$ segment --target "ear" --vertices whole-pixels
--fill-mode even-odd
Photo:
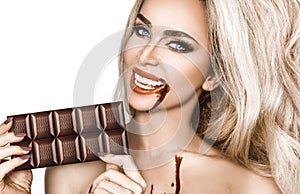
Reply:
[[[209,75],[206,79],[202,86],[202,89],[206,91],[211,91],[213,90],[219,86],[221,82],[220,78],[218,78],[215,76]]]

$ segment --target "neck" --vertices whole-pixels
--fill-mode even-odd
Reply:
[[[193,111],[198,99],[194,99],[188,101],[180,106],[164,109],[162,105],[159,106],[154,110],[147,112],[136,112],[135,116],[127,126],[128,136],[128,140],[131,156],[140,158],[138,160],[148,160],[150,161],[158,159],[168,161],[174,158],[174,155],[179,154],[183,151],[191,148],[192,141],[197,145],[201,143],[201,139],[196,135],[191,125],[191,120]]]

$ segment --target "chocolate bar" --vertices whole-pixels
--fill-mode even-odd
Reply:
[[[87,106],[63,109],[18,115],[8,116],[13,118],[13,125],[10,131],[16,133],[27,133],[22,142],[14,143],[10,145],[26,146],[31,148],[31,156],[28,162],[15,169],[18,170],[31,169],[51,166],[85,162],[99,160],[97,153],[128,154],[128,146],[125,128],[125,123],[123,106],[122,102],[115,102],[111,103],[101,104]],[[11,156],[13,158],[18,156]]]

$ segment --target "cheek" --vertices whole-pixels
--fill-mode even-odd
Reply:
[[[166,63],[167,67],[175,69],[177,73],[177,76],[174,75],[174,73],[168,73],[168,77],[171,82],[175,85],[179,85],[183,88],[182,83],[189,83],[192,87],[194,90],[198,90],[201,87],[205,80],[205,78],[207,74],[209,65],[208,61],[203,58],[199,58],[199,60],[190,60],[186,57],[182,55],[178,56],[174,55],[172,56],[165,57],[169,59],[168,60],[164,62]],[[169,72],[173,72],[171,71],[166,71]]]
[[[187,68],[182,70],[182,72],[183,72],[185,76],[191,84],[195,89],[196,90],[197,90],[201,87],[204,82],[205,79],[203,75],[197,67],[193,64],[187,64],[190,66]]]
[[[186,71],[187,77],[189,77],[189,80],[194,87],[198,89],[200,87],[201,87],[205,80],[206,74],[203,69],[205,69],[208,64],[207,63],[197,64],[197,65],[192,63],[188,65],[190,65],[190,68],[187,70]]]
[[[123,55],[124,57],[124,63],[126,64],[124,64],[126,69],[136,64],[137,64],[138,60],[137,59],[137,55],[138,49],[126,49],[128,50],[124,51]]]

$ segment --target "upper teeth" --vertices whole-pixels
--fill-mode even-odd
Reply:
[[[148,89],[154,89],[153,87],[159,86],[162,86],[163,84],[163,82],[162,81],[158,81],[152,80],[148,78],[143,77],[140,75],[136,73],[135,74],[135,82],[140,88],[141,86],[138,82],[142,83],[143,85],[144,83],[143,88]],[[144,86],[144,85],[148,85],[149,86]],[[154,86],[152,87],[150,86]]]

